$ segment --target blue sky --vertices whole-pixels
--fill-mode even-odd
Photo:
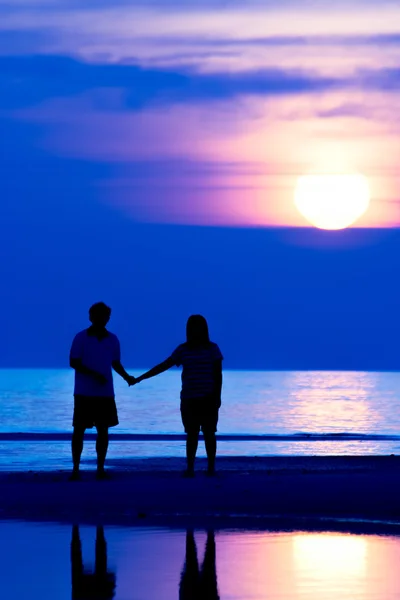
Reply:
[[[400,131],[397,112],[400,90],[400,9],[395,3],[351,2],[344,3],[312,2],[191,2],[109,2],[0,0],[0,105],[1,199],[0,274],[3,292],[0,299],[6,343],[0,351],[0,366],[64,366],[73,333],[86,325],[87,307],[101,298],[113,306],[112,328],[120,335],[127,365],[145,367],[163,358],[181,341],[187,316],[193,312],[204,313],[230,368],[397,368],[398,288],[396,277],[400,245],[399,182]],[[371,196],[369,207],[348,230],[335,232],[315,230],[296,208],[293,199],[298,177],[314,172],[361,173],[368,180]]]

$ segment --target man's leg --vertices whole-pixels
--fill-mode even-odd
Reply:
[[[79,474],[79,469],[81,456],[83,448],[85,428],[75,426],[73,430],[71,446],[72,451],[73,467],[73,471],[72,478],[78,478]]]
[[[97,457],[97,473],[100,477],[104,475],[105,471],[104,470],[105,461],[107,453],[109,440],[108,427],[96,425],[97,433],[96,447]]]
[[[186,448],[187,465],[186,476],[194,476],[194,467],[195,459],[197,451],[199,434],[199,429],[195,428],[192,428],[187,431]]]
[[[208,462],[208,475],[214,475],[215,471],[215,465],[216,451],[217,445],[215,432],[206,430],[207,431],[203,431],[205,445]]]

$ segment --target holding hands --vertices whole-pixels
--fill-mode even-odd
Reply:
[[[102,374],[97,372],[93,372],[92,375],[93,379],[95,379],[99,384],[104,385],[108,382],[107,377]],[[126,375],[125,380],[128,384],[130,386],[134,385],[139,382],[139,379],[138,379],[131,375],[127,374]]]

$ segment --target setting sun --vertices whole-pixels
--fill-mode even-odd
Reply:
[[[320,229],[335,230],[347,228],[366,212],[369,205],[370,193],[368,182],[365,176],[357,174],[317,174],[302,176],[297,181],[295,195],[295,204],[297,209],[311,224]]]

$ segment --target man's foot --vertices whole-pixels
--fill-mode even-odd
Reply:
[[[96,472],[96,479],[99,480],[110,480],[111,478],[110,474],[106,471],[103,469],[98,469]]]
[[[78,481],[81,479],[79,470],[75,470],[75,468],[70,475],[69,477],[69,481]]]
[[[208,468],[206,472],[206,476],[209,477],[215,477],[216,475],[216,473],[215,468]]]
[[[193,468],[188,468],[183,472],[182,477],[185,478],[193,478],[195,477],[195,473]]]

